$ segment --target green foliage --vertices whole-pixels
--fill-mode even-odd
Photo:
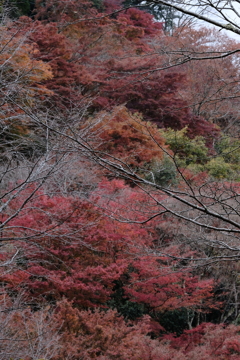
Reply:
[[[190,139],[187,135],[187,127],[183,128],[183,129],[176,131],[170,128],[161,132],[165,139],[167,144],[173,152],[178,165],[183,167],[188,165],[192,163],[196,163],[200,164],[205,163],[207,159],[208,149],[205,144],[205,139],[201,136],[197,136],[193,139]]]
[[[217,179],[223,179],[238,180],[239,176],[240,164],[240,140],[232,138],[228,136],[223,136],[217,141],[215,145],[215,149],[218,155],[206,163],[205,167],[208,171],[211,176]]]
[[[217,179],[230,179],[234,178],[234,171],[231,165],[231,164],[225,162],[224,158],[222,157],[215,157],[217,158],[213,158],[205,165],[205,169],[207,169],[209,173],[209,175]]]
[[[99,11],[103,11],[104,9],[104,5],[102,0],[91,0],[91,2],[95,8]]]
[[[240,152],[240,141],[227,137],[223,137],[216,143],[215,148],[218,155],[209,160],[208,149],[205,144],[205,139],[200,136],[190,139],[187,135],[187,127],[183,128],[183,129],[176,131],[172,129],[160,130],[165,139],[166,143],[173,153],[176,163],[179,167],[187,168],[196,173],[207,171],[210,176],[216,179],[223,179],[236,180],[239,178]],[[173,173],[174,166],[168,158],[167,174],[155,171],[156,166],[154,166],[153,174],[156,179],[156,183],[163,185],[162,180],[170,181],[174,180],[174,171]],[[173,178],[168,179],[168,176],[173,176]]]
[[[223,158],[226,163],[236,164],[240,164],[240,140],[232,138],[228,136],[224,136],[216,143],[215,148],[218,154]]]

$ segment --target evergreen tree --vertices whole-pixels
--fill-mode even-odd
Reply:
[[[2,8],[3,7],[9,9],[10,15],[11,17],[15,18],[23,15],[30,16],[35,6],[35,0],[8,0],[4,1],[1,1]]]

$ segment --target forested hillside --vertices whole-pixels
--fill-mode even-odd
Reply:
[[[180,16],[164,4],[139,7],[139,1],[103,0],[0,1],[0,135],[0,241],[0,360],[131,360],[236,360],[240,358],[240,205],[239,44],[217,29],[195,26],[189,21],[175,22]]]

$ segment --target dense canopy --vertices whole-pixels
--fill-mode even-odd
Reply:
[[[0,45],[0,160],[0,239],[0,320],[0,359],[47,360],[111,359],[128,360],[238,359],[240,355],[239,274],[240,209],[239,96],[239,44],[212,28],[194,27],[189,21],[177,22],[180,18],[177,7],[171,8],[163,1],[146,8],[137,1],[125,2],[110,0],[37,0],[1,2]]]

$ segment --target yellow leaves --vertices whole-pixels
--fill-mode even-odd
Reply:
[[[39,100],[53,93],[46,88],[42,82],[51,79],[53,76],[52,71],[50,66],[42,61],[36,60],[36,47],[32,44],[28,43],[28,35],[26,31],[23,33],[9,26],[9,28],[0,25],[0,105],[0,120],[2,132],[2,139],[6,145],[1,148],[6,149],[10,146],[14,147],[20,151],[29,151],[33,146],[33,142],[31,139],[31,134],[28,123],[29,119],[24,112],[23,107],[28,106],[28,108],[33,107],[36,102],[37,94]]]
[[[0,66],[7,65],[8,69],[13,71],[16,73],[21,73],[22,80],[32,83],[33,82],[38,82],[52,78],[52,74],[51,67],[47,64],[46,64],[41,61],[31,58],[31,54],[33,53],[33,46],[26,44],[20,46],[17,42],[8,52],[0,55]]]
[[[27,91],[30,96],[34,94],[35,91],[38,91],[38,84],[43,81],[50,79],[53,77],[52,71],[50,65],[47,64],[34,58],[36,54],[36,50],[33,45],[26,43],[27,39],[26,36],[21,35],[16,35],[2,26],[0,29],[0,60],[1,82],[9,87],[10,84],[14,84],[15,91],[18,84],[21,88],[21,90],[26,86],[28,87]],[[50,93],[46,89],[41,86],[41,93],[45,92]],[[33,85],[36,87],[29,87],[29,85]]]

